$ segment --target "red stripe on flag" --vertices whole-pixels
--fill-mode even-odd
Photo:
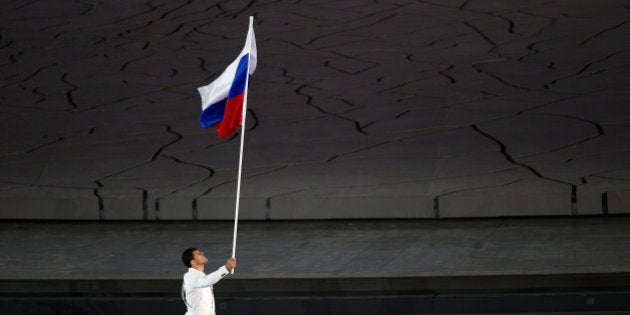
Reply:
[[[223,138],[228,137],[232,135],[236,132],[237,127],[242,124],[242,114],[244,97],[244,93],[240,94],[227,100],[223,119],[222,121],[214,125],[214,127],[219,133],[219,138]]]

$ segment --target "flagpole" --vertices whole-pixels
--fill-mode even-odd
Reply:
[[[237,233],[238,229],[238,224],[240,201],[241,178],[242,174],[242,165],[244,146],[244,141],[246,126],[247,103],[248,97],[248,87],[250,74],[249,72],[250,70],[251,50],[248,54],[248,63],[246,75],[247,75],[245,86],[243,105],[242,112],[242,121],[241,130],[240,145],[239,162],[238,167],[237,186],[235,207],[234,226],[233,241],[232,258],[235,258],[236,248]],[[250,16],[250,20],[249,29],[251,29],[253,25],[253,16]],[[234,269],[232,269],[230,273],[234,274]],[[247,42],[248,47],[252,43]]]

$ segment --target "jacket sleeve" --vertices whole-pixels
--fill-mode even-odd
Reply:
[[[228,269],[224,266],[222,266],[222,267],[215,271],[202,277],[200,277],[196,278],[194,282],[190,284],[194,288],[208,287],[213,285],[223,278],[225,276],[229,274]]]

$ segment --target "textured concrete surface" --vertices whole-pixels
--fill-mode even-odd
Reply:
[[[510,276],[630,273],[630,217],[609,217],[605,218],[567,218],[421,221],[416,220],[362,221],[241,222],[240,226],[237,247],[238,269],[234,277],[238,279],[313,279],[410,277],[415,278],[470,276]],[[28,222],[0,222],[0,280],[85,280],[180,279],[185,270],[180,258],[183,249],[193,246],[204,249],[209,259],[208,271],[223,264],[231,254],[232,224],[228,222]]]
[[[630,75],[630,11],[627,1],[514,1],[457,0],[441,1],[134,1],[19,1],[0,2],[0,218],[37,219],[232,219],[239,139],[218,140],[213,131],[199,128],[200,99],[195,89],[212,81],[236,55],[243,44],[249,15],[254,15],[260,62],[251,84],[245,157],[241,218],[250,219],[405,218],[600,214],[630,213]]]

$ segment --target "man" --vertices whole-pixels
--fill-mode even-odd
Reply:
[[[225,265],[210,274],[204,274],[204,267],[208,260],[202,251],[196,248],[187,248],[182,255],[182,262],[189,268],[187,273],[183,276],[182,296],[187,307],[187,311],[186,315],[215,315],[215,305],[213,291],[213,285],[220,280],[236,267],[236,259],[232,258],[228,259]]]

